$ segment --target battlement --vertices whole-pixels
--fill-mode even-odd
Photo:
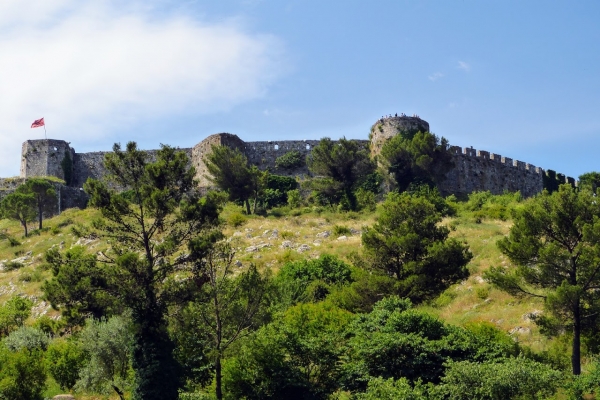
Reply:
[[[445,194],[468,194],[474,191],[487,190],[496,194],[506,191],[520,191],[526,197],[535,195],[543,190],[545,177],[560,183],[565,182],[576,184],[574,179],[527,163],[484,150],[478,150],[471,147],[450,146],[449,150],[453,156],[454,168],[447,174],[447,178],[440,186],[440,191]],[[29,140],[23,143],[21,169],[21,179],[37,176],[54,176],[68,181],[68,185],[74,188],[81,188],[88,178],[100,179],[107,174],[103,163],[106,152],[77,153],[66,141],[51,139]],[[277,158],[291,151],[299,152],[302,157],[308,156],[319,142],[318,140],[280,140],[245,142],[236,135],[229,133],[217,133],[207,137],[192,148],[179,149],[188,154],[190,165],[196,168],[196,177],[201,187],[209,187],[211,183],[207,178],[208,172],[203,160],[212,150],[213,146],[221,145],[239,149],[246,155],[250,163],[264,170],[269,170],[276,174],[300,177],[312,175],[305,164],[289,169],[278,168],[276,162]],[[401,115],[381,117],[371,128],[368,140],[357,140],[363,147],[369,147],[373,156],[377,156],[386,140],[403,132],[429,131],[429,123],[417,116]],[[150,161],[155,159],[157,150],[146,150]],[[7,182],[1,186],[15,186],[17,181]]]

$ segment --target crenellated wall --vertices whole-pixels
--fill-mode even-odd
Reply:
[[[559,182],[576,182],[572,178],[536,167],[527,163],[482,150],[454,146],[450,148],[455,166],[447,175],[447,180],[440,185],[440,191],[445,194],[465,195],[474,191],[487,190],[495,194],[519,190],[526,197],[532,196],[542,191],[544,184],[544,176],[557,177]],[[62,162],[68,152],[72,157],[72,177],[69,187],[65,187],[64,195],[73,197],[73,204],[82,205],[85,194],[80,189],[88,178],[100,179],[106,175],[103,161],[107,152],[76,153],[66,141],[50,139],[28,140],[22,145],[21,179],[36,176],[53,176],[64,179],[64,166]],[[211,185],[207,177],[208,172],[204,163],[204,159],[214,146],[221,145],[239,149],[246,155],[250,163],[264,170],[269,170],[275,174],[302,177],[311,175],[305,164],[290,170],[276,167],[277,158],[291,151],[298,151],[304,159],[320,141],[316,140],[243,142],[236,134],[220,133],[209,136],[192,148],[179,149],[186,153],[196,170],[196,177],[201,187],[205,188]],[[403,131],[429,131],[429,123],[416,116],[409,117],[402,115],[379,119],[371,128],[369,140],[357,140],[361,145],[369,146],[372,155],[378,155],[385,141]],[[11,191],[18,185],[19,178],[0,180],[0,190]],[[149,161],[155,160],[157,150],[148,150]],[[68,199],[64,204],[70,204]]]
[[[446,179],[439,188],[443,194],[450,194],[465,195],[477,191],[489,191],[495,194],[500,194],[506,191],[520,191],[524,197],[529,197],[541,192],[543,188],[543,177],[544,171],[540,168],[530,164],[486,151],[469,148],[461,148],[453,145],[450,149],[453,155],[454,168],[447,174]]]

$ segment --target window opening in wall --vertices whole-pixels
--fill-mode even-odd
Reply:
[[[57,147],[53,147],[54,151],[57,151]]]
[[[310,145],[308,144],[306,144],[306,150],[310,150]]]
[[[274,147],[275,150],[278,150],[279,148],[278,144],[275,144]]]

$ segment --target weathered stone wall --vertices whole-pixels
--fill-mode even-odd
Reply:
[[[453,146],[450,150],[453,154],[455,167],[448,173],[446,181],[441,184],[440,190],[445,194],[465,195],[474,191],[487,190],[498,195],[505,191],[520,191],[526,198],[542,191],[545,171],[532,165],[485,151]],[[80,189],[88,178],[101,179],[106,173],[103,162],[106,152],[76,153],[66,141],[46,139],[44,140],[28,140],[23,145],[23,157],[21,167],[21,179],[36,176],[53,176],[64,179],[64,173],[61,165],[65,152],[71,152],[73,163],[73,170],[71,188],[61,187],[63,208],[85,204],[87,197]],[[206,178],[208,172],[203,160],[210,152],[213,146],[222,145],[240,149],[248,158],[250,163],[264,170],[268,169],[275,174],[300,177],[311,176],[306,165],[291,170],[277,168],[275,159],[291,151],[297,151],[305,158],[319,142],[318,140],[290,141],[270,141],[244,142],[238,136],[228,133],[218,133],[208,137],[192,148],[179,149],[186,152],[192,165],[196,168],[196,177],[201,188],[211,187],[210,181]],[[416,116],[400,116],[379,119],[371,128],[370,140],[359,140],[362,146],[370,146],[372,155],[378,155],[385,141],[403,131],[429,131],[429,123]],[[10,178],[0,180],[0,190],[9,192],[19,185],[20,181]],[[154,162],[157,150],[148,150],[149,160]],[[557,174],[561,181],[574,182],[573,178],[565,177],[561,174]]]
[[[429,123],[416,116],[412,117],[404,116],[397,116],[395,117],[380,118],[371,128],[369,138],[371,142],[371,153],[373,156],[379,154],[383,145],[387,140],[403,131],[414,131],[429,132]]]
[[[500,194],[506,191],[520,191],[523,196],[529,197],[541,192],[543,188],[543,170],[533,165],[485,151],[471,148],[461,148],[453,145],[450,149],[453,154],[453,161],[455,166],[447,175],[447,179],[440,186],[440,191],[444,194],[466,195],[475,191],[489,191],[494,194]]]
[[[191,149],[191,164],[196,168],[196,177],[200,187],[206,188],[211,186],[211,183],[206,176],[209,175],[208,171],[204,162],[204,158],[210,153],[213,146],[227,146],[232,148],[236,148],[243,152],[245,148],[245,143],[236,135],[228,133],[217,133],[209,136]]]
[[[248,142],[245,147],[245,153],[250,163],[257,166],[262,170],[268,170],[275,174],[289,176],[296,176],[301,177],[310,175],[306,163],[296,168],[290,169],[278,168],[276,165],[276,159],[292,151],[297,151],[304,160],[311,152],[314,146],[318,145],[319,140],[305,140],[303,141],[270,141]]]
[[[104,166],[104,157],[110,152],[92,152],[88,153],[75,153],[73,159],[73,174],[72,181],[70,186],[81,188],[88,178],[99,179],[105,176],[107,172]],[[150,162],[155,161],[157,150],[145,150]],[[187,156],[191,159],[192,149],[188,148],[178,149],[178,150],[186,152]]]
[[[64,180],[65,176],[63,168],[61,164],[67,152],[71,154],[71,159],[73,159],[74,153],[67,142],[61,140],[49,139],[41,139],[39,140],[29,140],[23,143],[22,150],[22,156],[20,172],[20,177],[47,176],[53,176]]]

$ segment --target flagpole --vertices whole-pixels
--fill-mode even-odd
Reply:
[[[47,141],[47,135],[45,125],[44,123],[45,138]]]

